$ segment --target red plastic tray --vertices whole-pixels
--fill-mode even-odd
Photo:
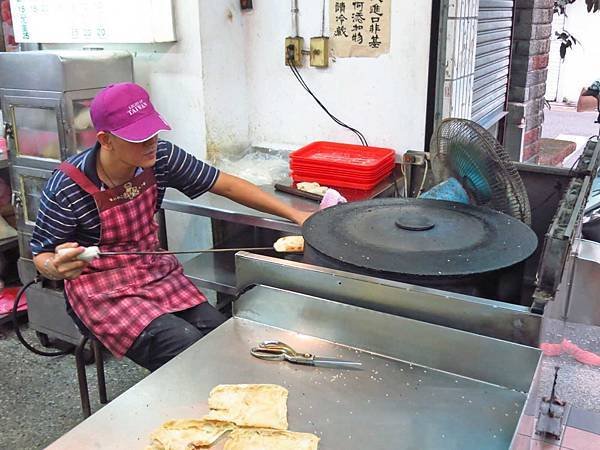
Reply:
[[[379,179],[389,173],[394,167],[394,162],[393,161],[389,164],[387,164],[383,167],[375,172],[365,172],[353,171],[346,169],[336,169],[326,168],[318,169],[308,166],[296,164],[291,164],[290,167],[291,171],[308,176],[308,175],[319,176],[325,176],[336,179],[342,177],[349,178],[356,178],[362,180],[369,181]]]
[[[294,183],[306,181],[309,182],[317,182],[322,185],[330,187],[342,187],[360,190],[369,190],[373,188],[383,181],[386,177],[390,175],[392,171],[390,170],[386,175],[376,180],[365,182],[355,179],[350,180],[346,179],[330,178],[326,176],[318,176],[310,175],[306,176],[293,172],[290,175]]]
[[[15,299],[20,287],[6,287],[0,291],[0,315],[11,314]],[[22,311],[27,310],[27,306],[26,295],[24,294],[21,298],[17,311]]]
[[[314,170],[321,170],[323,169],[350,172],[363,174],[368,173],[374,173],[379,171],[384,167],[395,164],[395,156],[393,155],[384,159],[376,166],[347,166],[330,164],[313,161],[298,160],[297,158],[290,159],[290,167],[302,167]]]
[[[293,162],[306,163],[323,168],[327,167],[334,168],[339,168],[371,170],[377,170],[391,159],[395,159],[395,151],[387,148],[371,147],[331,142],[317,141],[291,153],[289,158]]]
[[[386,160],[377,166],[371,167],[362,167],[356,166],[352,167],[336,166],[332,164],[320,164],[294,160],[290,160],[289,165],[290,169],[297,169],[308,170],[316,172],[320,172],[324,170],[327,170],[332,172],[361,175],[366,175],[368,176],[379,173],[395,165],[395,158],[391,158]]]
[[[328,179],[344,181],[351,182],[355,181],[361,184],[374,182],[378,182],[380,181],[391,173],[393,169],[391,167],[389,170],[385,171],[380,174],[376,176],[370,177],[358,177],[358,176],[335,173],[324,172],[318,173],[307,171],[296,170],[292,170],[290,173],[297,177],[301,177],[309,181],[313,178],[323,177]]]

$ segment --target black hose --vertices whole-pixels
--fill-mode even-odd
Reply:
[[[20,300],[26,289],[32,285],[41,281],[37,276],[31,281],[25,284],[18,292],[15,299],[12,311],[12,321],[16,335],[18,339],[21,343],[24,346],[30,351],[38,355],[51,357],[64,355],[70,353],[67,351],[47,352],[39,350],[30,345],[24,338],[21,333],[17,319],[17,312]]]

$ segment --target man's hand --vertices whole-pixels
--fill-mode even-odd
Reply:
[[[77,243],[69,242],[57,246],[55,250],[55,255],[51,261],[51,263],[54,267],[57,273],[60,274],[61,278],[71,280],[79,276],[88,264],[87,262],[76,259],[86,249]]]
[[[306,219],[307,219],[314,213],[302,211],[297,210],[293,218],[293,221],[299,225],[302,226]]]
[[[71,280],[77,278],[87,266],[87,262],[76,259],[85,249],[77,243],[73,242],[69,242],[56,246],[55,253],[47,252],[38,255],[34,258],[34,262],[41,274],[50,279],[66,279]]]

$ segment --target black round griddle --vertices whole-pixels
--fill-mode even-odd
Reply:
[[[386,198],[343,204],[317,212],[306,221],[303,227],[305,242],[305,261],[395,279],[424,278],[428,279],[466,277],[492,272],[510,267],[524,260],[533,253],[537,245],[536,235],[528,226],[509,216],[490,209],[450,202],[424,199],[390,199]]]

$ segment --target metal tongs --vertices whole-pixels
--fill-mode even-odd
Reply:
[[[318,357],[309,353],[302,353],[298,352],[288,345],[279,341],[264,341],[257,346],[251,349],[251,354],[259,359],[277,361],[286,361],[291,363],[332,368],[341,368],[356,369],[361,367],[362,363],[354,361],[350,361],[334,358]]]

